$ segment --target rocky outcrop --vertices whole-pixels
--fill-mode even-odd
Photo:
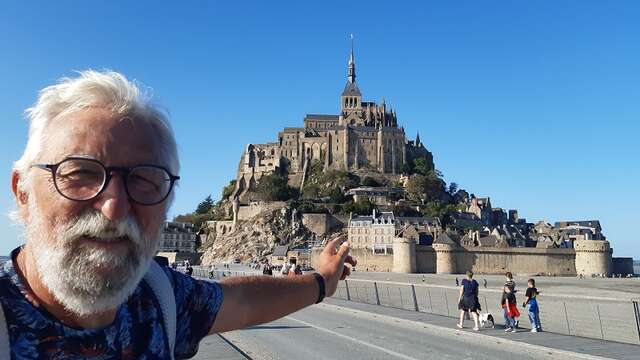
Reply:
[[[238,258],[243,262],[262,261],[272,253],[276,245],[289,245],[289,248],[300,247],[309,245],[314,241],[322,241],[302,224],[302,215],[295,209],[281,202],[279,207],[268,206],[262,211],[250,218],[238,221],[234,229],[229,226],[227,231],[216,231],[216,221],[209,222],[204,229],[203,244],[201,250],[203,250],[202,265],[208,265],[221,262],[228,262]]]

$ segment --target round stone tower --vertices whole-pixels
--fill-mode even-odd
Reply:
[[[604,274],[606,276],[610,276],[612,269],[612,250],[608,241],[604,240],[577,240],[573,242],[576,255],[575,263],[577,275],[581,274],[587,276]]]
[[[416,245],[414,240],[402,238],[394,238],[393,243],[393,272],[398,273],[415,273],[417,268],[416,263]]]
[[[443,233],[437,237],[432,246],[436,254],[436,274],[452,274],[457,273],[457,266],[456,258],[460,248],[457,242],[452,237],[453,235],[447,233]]]

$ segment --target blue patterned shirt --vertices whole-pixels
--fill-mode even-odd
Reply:
[[[25,287],[15,270],[12,259],[0,265],[0,300],[9,329],[12,359],[169,359],[168,340],[166,336],[159,303],[150,287],[142,280],[129,299],[118,308],[116,317],[112,324],[100,329],[87,329],[71,327],[61,323],[44,308],[35,306],[24,297]],[[223,299],[222,291],[218,283],[197,280],[168,268],[164,268],[173,286],[176,300],[177,325],[176,330],[175,359],[179,359],[192,357],[196,354],[200,340],[207,335],[213,324]],[[12,252],[11,259],[15,258],[20,248]]]

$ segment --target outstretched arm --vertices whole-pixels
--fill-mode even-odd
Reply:
[[[221,282],[224,298],[222,305],[210,333],[218,333],[242,328],[275,320],[315,303],[319,294],[319,287],[314,275],[308,274],[300,276],[283,278],[277,278],[265,276],[255,276],[228,278]],[[317,272],[324,278],[326,296],[331,296],[337,289],[338,281],[349,275],[350,271],[345,262],[355,266],[356,262],[349,254],[349,245],[345,241],[345,237],[341,236],[328,242],[318,259]]]

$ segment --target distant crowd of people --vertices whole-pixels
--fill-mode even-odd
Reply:
[[[482,313],[481,307],[478,296],[479,292],[479,283],[473,279],[473,273],[470,271],[466,271],[466,278],[460,281],[456,277],[456,285],[460,287],[458,303],[458,307],[460,311],[459,321],[456,326],[459,328],[464,328],[464,321],[466,316],[471,317],[474,322],[473,330],[478,331],[482,327],[488,326],[493,327],[496,322],[491,313]],[[503,312],[506,332],[517,332],[519,324],[519,319],[521,315],[517,305],[516,292],[516,284],[510,271],[504,274],[506,280],[502,288],[501,302],[500,306]],[[524,301],[522,307],[527,309],[529,319],[531,326],[531,332],[537,332],[542,331],[539,313],[539,305],[537,299],[540,292],[536,287],[535,279],[529,279]],[[487,280],[483,279],[484,287],[487,288]]]
[[[611,274],[611,276],[607,276],[607,274],[602,273],[600,274],[591,274],[590,278],[605,278],[609,277],[614,278],[632,278],[635,276],[632,274],[620,274],[622,273],[615,274]],[[579,279],[583,279],[587,277],[582,274],[578,274],[577,276]]]
[[[296,276],[304,274],[303,273],[301,265],[297,264],[291,264],[287,263],[282,265],[277,265],[265,264],[263,267],[263,275],[267,275],[272,276],[274,272],[279,273],[283,276],[290,276],[288,277]]]

